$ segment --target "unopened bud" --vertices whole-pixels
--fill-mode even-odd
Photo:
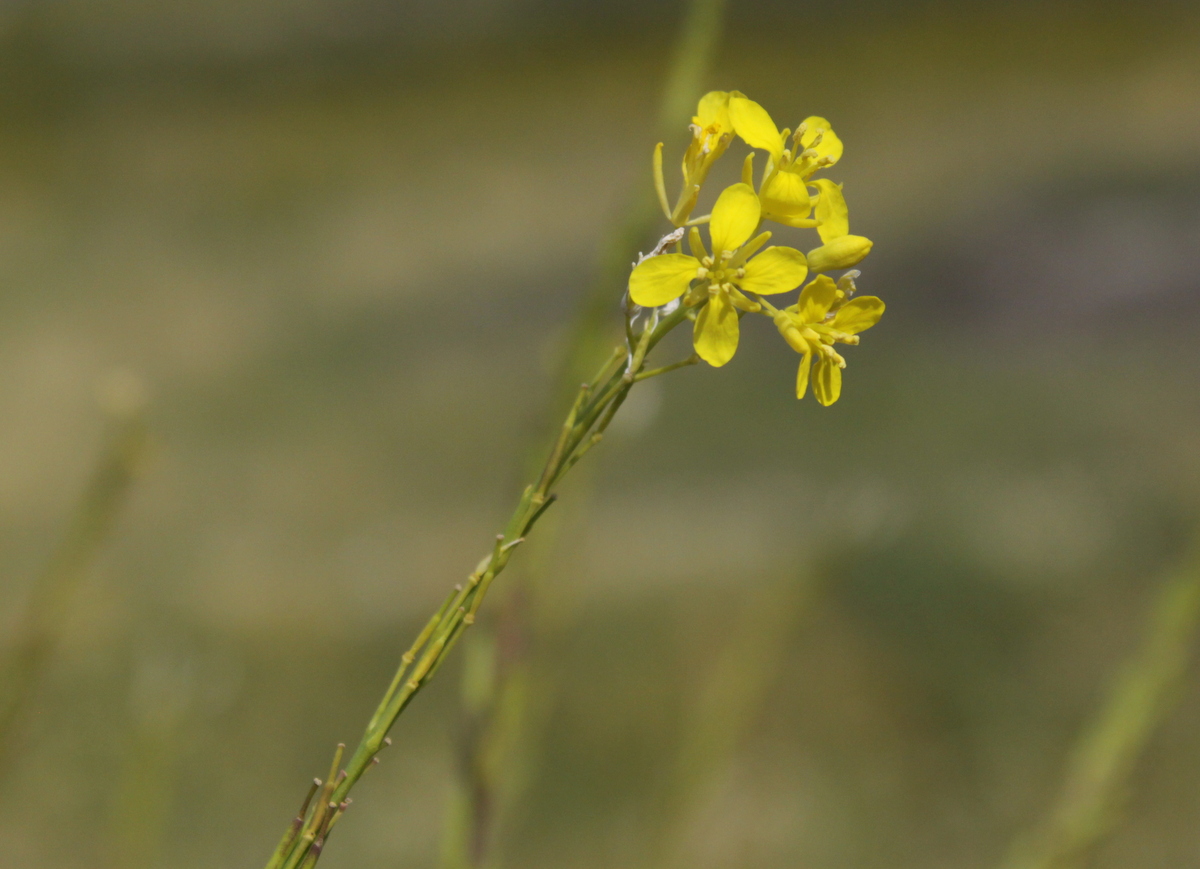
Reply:
[[[814,273],[849,268],[860,262],[871,250],[873,243],[863,236],[847,235],[836,239],[809,252],[806,256],[810,272]]]

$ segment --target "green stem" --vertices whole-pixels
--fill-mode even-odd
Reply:
[[[654,369],[642,371],[634,378],[634,382],[639,382],[654,377],[662,375],[681,368],[697,364],[700,360],[699,356],[693,354],[692,356],[674,363]]]
[[[607,376],[606,390],[586,405],[586,413],[580,414],[587,398],[595,393],[587,386],[579,391],[538,478],[539,484],[525,487],[503,533],[497,536],[490,553],[481,560],[464,585],[455,588],[425,626],[407,652],[344,770],[339,771],[343,747],[339,746],[331,772],[301,828],[290,827],[267,864],[267,869],[309,869],[320,856],[331,823],[347,800],[350,791],[374,761],[399,715],[430,680],[466,629],[470,627],[494,579],[505,569],[514,550],[521,544],[554,497],[549,491],[592,445],[594,436],[602,433],[632,387],[648,353],[687,316],[682,307],[659,321],[646,324],[632,353],[624,347],[614,353],[596,374],[596,382]]]

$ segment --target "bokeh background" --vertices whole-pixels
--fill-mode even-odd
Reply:
[[[789,126],[810,113],[829,117],[848,147],[833,177],[845,183],[855,230],[877,242],[858,285],[889,303],[883,322],[850,351],[844,398],[831,410],[791,396],[796,359],[765,322],[750,324],[738,359],[724,369],[691,368],[648,385],[564,496],[550,545],[536,554],[540,729],[523,762],[524,787],[493,849],[496,865],[531,867],[999,867],[1012,842],[1050,812],[1073,744],[1141,635],[1152,599],[1197,537],[1200,487],[1200,12],[1194,4],[732,1],[707,86],[744,90]],[[73,602],[67,626],[0,770],[0,862],[7,868],[260,866],[337,740],[353,743],[416,626],[484,551],[516,493],[519,458],[537,427],[562,335],[594,277],[601,241],[648,182],[655,113],[682,7],[625,0],[179,0],[6,0],[0,25],[0,637],[17,634],[31,587],[61,537],[105,441],[104,383],[136,376],[146,384],[152,450],[111,537]],[[403,718],[382,767],[363,782],[322,866],[437,866],[455,770],[461,660],[455,660]],[[1200,867],[1200,674],[1189,674],[1127,785],[1128,800],[1090,864],[1100,867]]]

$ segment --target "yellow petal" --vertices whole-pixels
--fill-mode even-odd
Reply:
[[[730,93],[721,91],[713,91],[704,95],[699,101],[696,115],[693,119],[694,123],[703,129],[715,124],[723,131],[730,129],[729,110]]]
[[[760,148],[769,152],[777,163],[783,152],[783,140],[777,127],[765,109],[755,102],[743,97],[732,97],[729,102],[729,117],[735,131],[751,148]]]
[[[799,365],[796,383],[796,395],[797,399],[801,399],[805,396],[810,376],[810,370],[812,353],[805,353]]]
[[[771,220],[780,224],[797,228],[815,228],[819,222],[814,218],[789,216],[770,212],[764,208],[763,218]]]
[[[871,296],[866,296],[853,299],[840,308],[829,325],[834,329],[851,334],[856,334],[870,328],[879,321],[885,310],[885,303],[877,297]]]
[[[730,186],[722,192],[714,206],[709,227],[713,248],[713,257],[719,257],[721,252],[735,250],[748,239],[758,226],[761,214],[761,207],[757,196],[749,185],[741,183]]]
[[[824,406],[829,406],[836,402],[840,396],[842,379],[841,368],[823,355],[817,362],[813,374],[813,384],[814,394],[820,404]]]
[[[831,126],[826,119],[818,116],[812,116],[804,120],[806,128],[805,133],[801,137],[802,148],[814,150],[821,157],[830,157],[831,163],[836,163],[842,156],[844,147],[842,142],[833,131]],[[814,146],[818,133],[821,133],[821,141]]]
[[[727,300],[722,292],[710,298],[697,317],[694,329],[694,346],[697,354],[705,361],[716,368],[722,366],[732,359],[737,349],[739,337],[739,320],[737,311]]]
[[[804,178],[797,173],[785,170],[773,174],[761,188],[763,209],[771,213],[801,218],[807,217],[812,208],[811,200]]]
[[[682,254],[670,253],[645,259],[634,268],[629,280],[629,290],[631,298],[636,304],[646,307],[654,307],[665,304],[681,296],[696,277],[701,264],[696,258]]]
[[[798,315],[804,324],[822,323],[837,298],[837,287],[834,281],[826,275],[820,275],[806,286],[800,294],[798,306]]]
[[[825,244],[807,254],[810,271],[817,272],[849,268],[861,261],[871,250],[873,243],[865,237],[853,235],[846,235]]]
[[[819,197],[814,214],[820,222],[818,231],[822,241],[827,243],[833,240],[847,235],[849,231],[848,222],[848,210],[842,192],[841,186],[828,179],[821,178],[810,182],[819,189]]]
[[[736,281],[743,291],[765,295],[790,291],[799,286],[807,275],[808,268],[804,255],[799,251],[789,247],[771,247],[746,262],[744,277]]]

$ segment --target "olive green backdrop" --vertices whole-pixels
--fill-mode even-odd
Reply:
[[[833,177],[845,183],[855,231],[876,241],[858,286],[888,301],[885,319],[849,351],[843,400],[831,409],[791,397],[796,359],[765,322],[749,324],[744,350],[723,370],[698,367],[650,384],[599,451],[590,482],[568,481],[540,604],[548,630],[538,653],[558,661],[526,794],[497,848],[505,865],[528,867],[990,867],[1050,808],[1072,742],[1140,632],[1155,590],[1200,531],[1200,18],[1192,4],[729,2],[729,22],[709,84],[745,91],[789,126],[810,113],[829,117],[847,147]],[[485,548],[515,494],[514,468],[548,388],[547,365],[593,271],[600,238],[649,178],[654,109],[678,20],[675,4],[502,0],[423,2],[44,0],[0,7],[0,637],[17,630],[29,587],[60,536],[104,440],[97,389],[120,370],[145,380],[152,441],[146,466],[104,552],[72,605],[69,626],[0,769],[0,864],[15,869],[260,866],[335,741],[354,742],[416,626]],[[363,783],[322,867],[436,866],[457,734],[457,661],[401,721],[381,768]],[[1103,868],[1200,867],[1200,677],[1191,674],[1130,782],[1127,809],[1091,864]],[[675,759],[703,716],[706,679],[754,633],[740,623],[765,594],[783,601],[739,665],[759,687],[728,713],[741,717],[681,800]]]

